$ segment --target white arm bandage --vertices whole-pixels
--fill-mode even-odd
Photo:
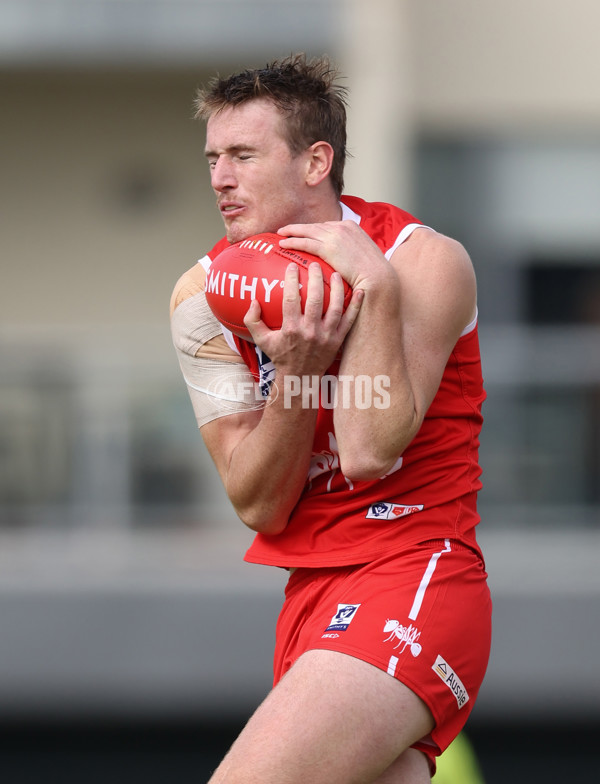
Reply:
[[[180,303],[172,314],[171,325],[173,341],[197,420],[199,428],[217,418],[231,414],[262,409],[265,404],[259,386],[245,364],[232,352],[231,359],[212,354],[208,348],[203,349],[210,340],[223,334],[221,326],[208,307],[204,293],[200,292]]]

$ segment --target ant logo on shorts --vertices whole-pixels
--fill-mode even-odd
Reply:
[[[421,633],[417,629],[410,624],[406,627],[401,624],[398,620],[390,620],[388,619],[384,626],[383,633],[392,632],[383,642],[389,642],[393,640],[398,641],[394,648],[398,648],[402,646],[400,653],[404,651],[409,645],[412,656],[417,657],[421,653],[422,647],[418,642]]]
[[[336,613],[332,618],[330,624],[326,629],[325,632],[336,631],[345,631],[355,615],[361,604],[338,604],[338,608]]]

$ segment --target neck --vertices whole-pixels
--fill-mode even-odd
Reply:
[[[316,222],[339,221],[342,217],[342,210],[339,199],[332,191],[326,198],[316,198],[313,202],[308,204],[306,212],[311,218],[305,222]]]

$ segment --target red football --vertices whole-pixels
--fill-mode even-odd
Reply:
[[[274,233],[261,233],[230,246],[220,253],[212,263],[208,271],[205,290],[207,302],[217,319],[230,331],[243,338],[251,340],[250,334],[244,324],[243,319],[253,298],[260,303],[263,321],[271,329],[281,328],[284,278],[287,267],[291,260],[298,265],[301,303],[302,311],[305,307],[309,264],[315,261],[320,264],[323,272],[324,288],[323,312],[328,308],[330,288],[330,277],[334,270],[321,258],[305,252],[281,248],[279,244],[280,236]],[[345,282],[344,310],[352,297],[352,288]]]

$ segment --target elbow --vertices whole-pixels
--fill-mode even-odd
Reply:
[[[269,491],[263,495],[258,494],[254,491],[250,492],[232,493],[229,487],[228,496],[239,519],[253,532],[270,536],[274,536],[283,532],[288,525],[289,519],[298,499],[294,497]]]
[[[250,507],[241,509],[235,506],[235,511],[239,518],[248,528],[254,532],[272,536],[283,532],[287,525],[287,517],[267,512],[263,509]]]
[[[351,457],[340,455],[340,467],[343,474],[346,478],[353,482],[360,481],[368,481],[380,479],[393,470],[398,462],[399,458],[396,454],[392,457],[387,459],[383,456],[374,452],[370,452],[363,450],[358,454],[356,454]]]
[[[397,439],[386,445],[382,443],[382,439],[373,438],[363,439],[362,443],[355,443],[351,449],[347,445],[345,449],[340,448],[340,468],[345,477],[351,481],[369,481],[381,479],[399,469],[402,463],[402,455],[414,436],[412,432],[401,439]]]
[[[414,411],[402,422],[395,422],[391,433],[381,427],[369,430],[355,428],[352,438],[338,437],[340,468],[345,477],[351,481],[370,481],[380,479],[400,468],[403,453],[416,435],[422,423],[422,418]]]

